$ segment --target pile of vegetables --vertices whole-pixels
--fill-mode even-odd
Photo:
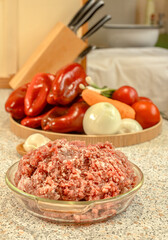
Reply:
[[[59,70],[55,75],[47,73],[42,73],[35,75],[31,82],[23,85],[12,92],[5,103],[5,110],[10,113],[13,118],[18,121],[21,125],[32,128],[36,128],[60,133],[66,133],[73,132],[89,134],[112,134],[132,132],[136,132],[151,127],[160,121],[160,113],[156,105],[148,98],[139,96],[137,92],[133,87],[127,86],[123,86],[118,89],[110,89],[106,87],[100,88],[93,83],[90,77],[87,77],[85,72],[81,65],[77,63],[73,63]]]

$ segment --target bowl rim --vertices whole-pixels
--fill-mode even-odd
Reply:
[[[26,197],[32,200],[43,203],[57,204],[72,205],[86,205],[97,204],[114,201],[114,202],[122,199],[138,191],[142,186],[144,182],[144,175],[140,168],[136,165],[130,161],[128,162],[131,163],[133,168],[135,168],[136,172],[134,171],[136,174],[137,177],[137,172],[140,176],[140,178],[135,187],[128,191],[128,192],[118,195],[114,197],[104,199],[87,201],[72,201],[56,200],[44,198],[39,197],[25,192],[17,188],[10,180],[10,174],[13,169],[19,164],[19,161],[16,161],[7,171],[5,177],[5,181],[8,187],[14,192],[22,196],[22,197]]]
[[[105,24],[103,27],[103,28],[110,29],[149,29],[147,30],[152,29],[159,29],[163,27],[162,25],[155,25],[139,24],[113,24],[107,23],[109,24]]]

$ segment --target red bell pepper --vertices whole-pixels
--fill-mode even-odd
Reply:
[[[80,84],[82,84],[86,87],[87,83],[85,79],[86,78],[86,74],[84,70],[81,65],[77,63],[73,63],[61,69],[56,73],[54,81],[53,81],[51,89],[49,94],[47,98],[48,103],[53,104],[67,105],[71,103],[82,91],[79,87]]]
[[[54,96],[52,91],[50,88],[50,91],[47,97],[47,102],[52,105],[57,105],[57,101],[55,99],[54,101]]]
[[[44,119],[42,118],[46,116],[51,109],[51,106],[53,109],[53,106],[49,105],[47,105],[42,113],[43,114],[37,115],[39,116],[31,117],[27,116],[20,121],[21,125],[32,128],[41,128],[41,120]]]
[[[5,110],[10,113],[13,118],[17,120],[21,119],[25,117],[24,106],[24,100],[29,84],[25,84],[23,85],[12,92],[9,96],[5,104]]]
[[[83,118],[85,113],[89,106],[83,101],[79,101],[71,105],[71,107],[66,110],[65,109],[65,114],[60,115],[62,116],[57,116],[57,112],[55,115],[54,110],[54,108],[52,113],[52,111],[42,119],[41,123],[42,125],[42,129],[48,131],[58,132],[61,133],[74,132],[78,132],[82,133],[83,131]]]
[[[53,80],[55,77],[54,75],[45,73],[42,73],[35,75],[30,84],[27,90],[27,91],[24,102],[25,107],[24,109],[27,116],[33,117],[39,115],[43,110],[47,104],[47,96],[50,90],[51,84]]]
[[[43,118],[41,122],[41,125],[42,129],[45,128],[48,123],[54,119],[61,116],[65,115],[68,111],[69,108],[65,106],[64,107],[62,106],[56,106],[52,108]]]
[[[21,125],[31,128],[37,128],[41,127],[41,122],[42,118],[46,115],[44,114],[34,117],[28,117],[28,116],[22,119],[20,123],[21,123]]]

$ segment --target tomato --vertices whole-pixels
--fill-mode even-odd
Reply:
[[[144,101],[147,101],[152,102],[152,100],[146,97],[140,96],[138,99],[138,101],[142,101],[140,100]]]
[[[112,99],[118,100],[129,105],[131,105],[138,101],[138,94],[136,90],[132,87],[128,86],[123,86],[121,87],[114,92],[112,96]]]
[[[144,129],[151,127],[158,123],[160,120],[160,113],[156,105],[155,105],[151,102],[142,100],[133,104],[132,107],[135,111],[135,120],[137,120],[143,128]]]

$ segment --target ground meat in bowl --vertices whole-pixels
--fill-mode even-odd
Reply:
[[[58,139],[24,155],[21,159],[19,163],[18,169],[15,175],[15,183],[18,188],[30,194],[45,198],[57,200],[86,201],[103,199],[116,196],[124,192],[132,189],[136,183],[136,177],[129,162],[124,154],[118,150],[115,150],[111,143],[107,142],[86,146],[84,142],[78,141],[72,141],[70,142],[65,139]]]

